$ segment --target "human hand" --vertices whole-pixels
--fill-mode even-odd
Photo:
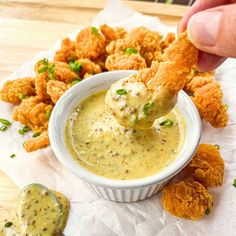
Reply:
[[[213,70],[219,66],[228,57],[236,57],[236,0],[197,0],[190,9],[185,15],[180,22],[178,28],[178,32],[181,32],[187,29],[188,36],[191,41],[200,51],[197,67],[202,71],[208,71]]]

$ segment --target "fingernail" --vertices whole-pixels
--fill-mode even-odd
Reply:
[[[214,46],[216,43],[220,25],[221,18],[222,16],[222,12],[218,11],[214,11],[210,12],[200,12],[196,14],[191,17],[187,27],[188,31],[188,36],[194,41],[205,46]]]

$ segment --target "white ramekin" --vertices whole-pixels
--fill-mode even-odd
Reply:
[[[132,71],[115,71],[113,72],[107,72],[95,75],[82,81],[67,91],[59,100],[54,108],[50,119],[49,130],[50,143],[53,150],[59,161],[72,172],[77,176],[84,180],[98,195],[106,199],[121,202],[129,202],[141,200],[151,196],[159,191],[168,181],[171,178],[186,166],[195,152],[199,143],[201,132],[201,121],[198,112],[190,98],[182,91],[178,94],[178,103],[177,105],[185,117],[187,126],[186,138],[182,149],[174,162],[172,163],[162,171],[154,175],[143,178],[132,180],[115,180],[96,175],[78,164],[67,149],[65,143],[65,126],[69,115],[79,104],[82,100],[98,91],[108,89],[114,82],[136,72]]]

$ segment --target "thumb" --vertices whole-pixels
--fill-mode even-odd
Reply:
[[[188,36],[191,42],[199,49],[203,51],[223,57],[236,57],[236,4],[227,5],[199,12],[193,15],[189,20],[187,28]]]

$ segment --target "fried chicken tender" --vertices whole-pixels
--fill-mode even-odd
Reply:
[[[108,71],[117,70],[129,70],[134,69],[132,70],[137,70],[141,69],[146,68],[146,63],[144,58],[139,54],[130,54],[130,55],[122,53],[116,53],[118,54],[114,54],[107,57],[105,64],[106,69],[110,70]]]
[[[67,84],[66,84],[63,82],[54,80],[50,80],[47,84],[47,93],[50,97],[53,103],[56,104],[56,103],[59,99],[65,92],[68,88]]]
[[[179,34],[178,39],[174,42],[167,48],[162,56],[163,61],[159,63],[159,67],[157,72],[155,76],[148,81],[147,85],[149,89],[156,90],[157,86],[162,86],[168,89],[170,89],[176,92],[180,91],[185,85],[187,80],[187,77],[191,70],[192,66],[196,64],[198,55],[198,51],[192,44],[189,40],[186,32]]]
[[[157,61],[153,61],[151,67],[149,68],[147,68],[140,70],[136,78],[137,78],[138,81],[142,81],[145,85],[150,79],[151,78],[153,78],[157,72],[159,68],[159,62]]]
[[[68,38],[66,38],[62,40],[61,46],[60,50],[57,50],[54,57],[54,61],[59,61],[69,63],[67,62],[73,61],[77,59],[77,57],[75,49],[75,43],[71,40]]]
[[[80,77],[83,78],[86,73],[93,75],[94,74],[101,73],[102,71],[101,67],[97,64],[96,64],[90,60],[88,59],[81,59],[77,61],[82,65],[82,69],[79,73]]]
[[[223,93],[220,87],[220,85],[217,81],[213,81],[213,82],[208,83],[201,87],[196,90],[192,99],[198,109],[199,112],[202,118],[210,123],[213,127],[217,128],[221,128],[226,126],[228,121],[227,107],[226,106],[222,101]]]
[[[97,58],[105,52],[105,40],[104,36],[100,33],[96,27],[89,27],[80,31],[76,39],[75,44],[76,52],[78,59],[87,58],[93,60],[97,59]]]
[[[13,119],[20,122],[25,125],[29,126],[33,131],[40,132],[47,130],[48,126],[48,123],[53,106],[44,102],[38,97],[30,97],[25,99],[24,99],[20,105],[16,106],[13,110]]]
[[[172,183],[168,185],[163,188],[162,197],[162,203],[165,210],[178,217],[190,219],[197,220],[203,217],[207,209],[211,210],[213,203],[213,199],[210,193],[206,189],[203,185],[196,181],[183,180],[177,183]]]
[[[111,41],[123,38],[127,33],[124,28],[120,27],[114,28],[112,28],[105,24],[104,24],[100,26],[100,29],[105,38],[105,44],[108,45]]]
[[[1,90],[0,91],[0,96],[1,100],[9,103],[16,104],[14,105],[21,103],[21,100],[29,96],[34,96],[36,92],[35,91],[35,86],[34,79],[29,77],[25,77],[27,78],[18,79],[10,81],[5,82]]]
[[[160,42],[160,46],[162,51],[162,54],[166,48],[173,42],[175,41],[175,34],[173,33],[168,33],[164,39]]]
[[[200,144],[197,151],[194,156],[193,158],[187,166],[187,169],[193,178],[198,181],[206,187],[221,186],[223,182],[224,170],[224,161],[221,156],[216,146],[208,144]]]
[[[27,152],[31,152],[36,151],[36,150],[45,148],[50,144],[49,140],[48,133],[49,132],[45,131],[41,133],[40,136],[33,138],[28,139],[24,144],[25,145],[23,145],[25,149]]]

